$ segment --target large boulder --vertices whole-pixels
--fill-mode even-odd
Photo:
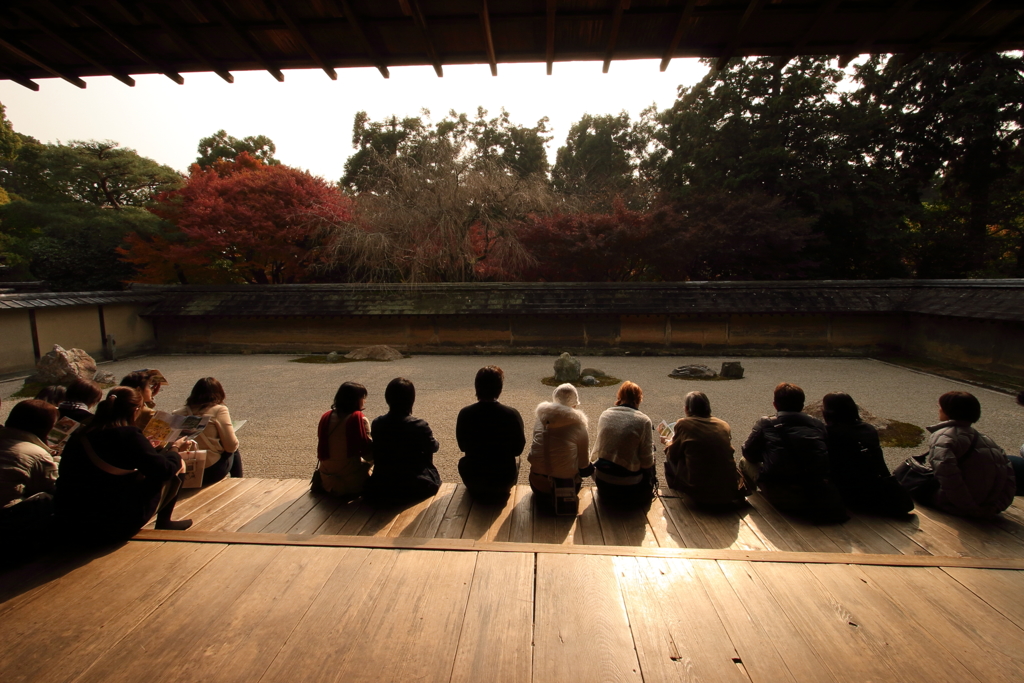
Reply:
[[[386,345],[376,345],[357,349],[345,355],[345,359],[356,360],[392,361],[404,358],[400,351]]]
[[[581,375],[581,364],[579,360],[567,352],[562,354],[554,361],[554,376],[556,381],[562,383],[574,383],[578,381]]]
[[[36,372],[28,381],[49,385],[60,384],[66,384],[76,378],[91,380],[95,377],[98,368],[93,358],[83,350],[75,348],[67,350],[55,344],[53,350],[41,357],[37,363]]]
[[[743,378],[744,373],[744,369],[741,363],[736,361],[724,362],[722,364],[720,373],[722,378],[737,379]]]
[[[598,369],[589,367],[587,368],[583,368],[580,372],[581,376],[584,377],[589,375],[595,378],[607,377],[608,375],[604,372]]]
[[[678,367],[670,373],[670,377],[676,378],[697,379],[711,379],[716,377],[717,373],[708,366],[700,364],[693,364]]]

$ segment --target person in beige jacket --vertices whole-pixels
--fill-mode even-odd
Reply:
[[[37,527],[53,514],[53,494],[59,466],[46,443],[46,436],[59,418],[55,407],[41,400],[25,400],[13,407],[4,427],[0,428],[0,535],[19,534],[24,537],[29,537],[38,531]]]
[[[204,431],[196,437],[198,448],[206,451],[206,464],[203,474],[203,487],[218,482],[229,474],[236,478],[244,476],[238,441],[228,409],[224,404],[225,392],[220,382],[211,376],[197,381],[183,407],[172,412],[176,415],[210,416],[210,420]]]
[[[591,474],[593,470],[589,462],[589,442],[587,416],[577,407],[579,403],[578,392],[572,384],[565,383],[554,389],[552,402],[543,402],[537,405],[532,444],[528,458],[530,465],[529,483],[535,494],[552,503],[552,479],[572,480],[577,493],[582,485],[582,478]]]

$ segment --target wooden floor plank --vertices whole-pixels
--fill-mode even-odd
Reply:
[[[795,683],[793,676],[769,635],[751,615],[729,582],[718,563],[712,560],[693,560],[689,563],[712,603],[737,653],[740,664],[753,683]]]
[[[238,500],[263,480],[255,478],[241,478],[235,484],[219,495],[190,510],[184,509],[180,511],[175,509],[175,518],[188,518],[193,520],[193,526],[202,522],[208,517],[226,507],[230,508]],[[153,528],[154,521],[151,521],[145,528]]]
[[[293,534],[315,534],[340,506],[347,501],[328,495],[323,495],[319,499],[315,505],[286,532]]]
[[[456,484],[449,482],[444,482],[441,486],[424,513],[420,517],[410,532],[412,536],[420,538],[434,538],[439,528],[456,491]]]
[[[161,545],[128,568],[109,576],[86,591],[81,590],[82,582],[69,581],[53,588],[45,601],[36,601],[6,614],[0,624],[0,679],[6,683],[64,681],[75,680],[108,651],[116,651],[144,658],[140,651],[124,647],[121,642],[132,630],[170,597],[197,572],[227,548],[220,545],[180,544],[169,543]],[[88,574],[92,569],[90,564],[75,571]]]
[[[901,526],[909,524],[917,524],[917,519],[915,515],[910,515],[907,519],[895,520],[889,518],[867,515],[861,515],[857,517],[865,526],[903,554],[908,555],[932,555],[933,553],[919,544],[914,537],[900,530]]]
[[[774,508],[764,496],[758,492],[748,498],[748,502],[759,514],[769,526],[761,527],[761,531],[774,537],[775,543],[788,545],[790,550],[798,552],[841,552],[838,546],[833,542],[815,525],[790,515],[785,515]]]
[[[988,557],[1024,557],[1024,543],[988,520],[977,520],[960,517],[932,508],[921,508],[917,511],[919,516],[927,518],[961,540],[964,544],[974,550],[975,555]]]
[[[465,486],[459,483],[455,490],[439,525],[432,537],[436,538],[461,538],[469,515],[473,500]]]
[[[311,604],[261,679],[266,683],[300,680],[306,683],[325,683],[343,680],[337,677],[337,670],[350,658],[366,662],[358,648],[360,643],[354,636],[365,629],[398,558],[398,553],[379,550],[345,549],[338,564],[315,600]],[[395,642],[395,652],[401,643]]]
[[[220,497],[226,495],[233,489],[243,483],[243,479],[229,477],[209,486],[198,489],[184,489],[175,506],[175,512],[178,517],[188,518],[194,511]],[[153,528],[153,521],[145,528]],[[192,493],[186,497],[185,493]]]
[[[696,524],[701,528],[712,547],[748,550],[770,550],[769,545],[762,541],[754,531],[744,523],[739,511],[721,511],[691,510]]]
[[[686,505],[684,500],[678,495],[662,495],[660,499],[673,524],[668,530],[674,528],[677,535],[677,540],[679,547],[688,548],[711,548],[711,543],[695,520],[693,514]]]
[[[356,535],[361,527],[372,514],[373,510],[369,504],[361,499],[354,499],[343,503],[333,511],[329,518],[315,531],[313,535]]]
[[[482,680],[491,683],[528,683],[532,680],[534,560],[533,554],[479,553],[451,677],[451,683],[475,683]]]
[[[431,497],[418,502],[408,507],[401,511],[387,532],[388,537],[417,537],[416,531],[422,516],[427,509],[435,501],[436,497]]]
[[[887,520],[888,524],[926,550],[934,555],[957,556],[984,556],[979,550],[968,545],[960,538],[925,514],[921,514],[920,506],[905,520]]]
[[[193,526],[194,530],[219,531],[237,531],[239,527],[250,521],[264,509],[268,502],[273,502],[280,493],[281,480],[269,479],[258,479],[253,486],[248,487],[229,503],[213,511],[200,521],[193,518]],[[241,489],[240,485],[235,490]]]
[[[601,527],[592,487],[584,487],[579,493],[579,507],[577,519],[573,532],[572,544],[577,545],[606,545]]]
[[[291,498],[291,503],[280,515],[259,531],[266,533],[289,533],[291,529],[328,495],[310,492],[308,482],[300,481],[291,491],[289,495],[281,499],[281,504],[285,504]]]
[[[515,504],[512,512],[509,537],[509,542],[524,542],[528,543],[533,541],[533,526],[534,504],[532,491],[528,485],[516,485],[515,490]]]
[[[668,560],[653,558],[616,558],[615,564],[644,681],[705,681],[711,683],[749,683],[749,678],[734,660],[739,658],[715,608],[687,560]]]
[[[652,501],[651,505],[647,512],[647,521],[660,547],[680,547],[678,539],[679,535],[670,516],[665,507],[660,497],[655,497]]]
[[[617,577],[613,558],[588,555],[543,554],[538,556],[536,572],[533,680],[537,682],[560,681],[641,681],[640,667]]]
[[[857,567],[845,565],[814,565],[805,567],[836,601],[836,609],[840,610],[861,636],[870,642],[876,654],[896,675],[897,680],[927,683],[982,683],[947,650],[943,639],[925,629],[907,629],[908,615],[879,587]]]
[[[375,505],[371,514],[358,531],[358,535],[363,536],[372,536],[387,537],[390,530],[407,506],[391,505]]]
[[[738,511],[743,521],[760,540],[764,547],[769,550],[782,551],[793,551],[788,542],[778,534],[769,522],[762,516],[760,512],[751,505],[747,504]]]
[[[535,509],[533,516],[533,543],[541,543],[563,545],[570,545],[574,543],[578,516],[559,516],[549,509]]]
[[[647,520],[647,510],[637,508],[629,509],[601,503],[600,493],[595,490],[594,497],[606,545],[650,547],[659,547],[657,539]]]
[[[976,570],[960,568],[951,568],[942,570],[1020,628],[1024,630],[1024,572],[1001,570]]]
[[[278,487],[276,496],[257,514],[236,529],[241,532],[248,532],[285,533],[297,519],[301,518],[316,501],[308,489],[308,483],[302,480],[282,480],[282,484]]]
[[[885,567],[857,567],[865,576],[888,595],[910,619],[907,629],[928,631],[955,655],[959,662],[980,681],[998,683],[1024,680],[1024,653],[1019,645],[1024,641],[1024,633],[1011,622],[942,570],[929,568]]]
[[[474,501],[469,514],[466,525],[463,531],[462,538],[486,541],[508,541],[510,530],[510,519],[515,503],[514,490],[503,503],[483,503],[479,501]]]
[[[788,613],[775,598],[770,589],[754,569],[754,562],[718,561],[718,566],[753,623],[750,629],[766,634],[768,642],[774,647],[795,681],[811,683],[845,681],[844,677],[834,675],[825,662],[824,653],[819,653],[812,641],[806,640],[799,623],[808,619],[808,615]],[[751,643],[740,639],[740,634],[745,632],[732,621],[725,621],[742,656]],[[769,655],[762,652],[766,667],[770,661]],[[757,669],[751,667],[747,669],[752,673]],[[732,613],[733,620],[741,618]]]
[[[819,527],[823,534],[829,538],[842,552],[854,554],[858,553],[877,554],[901,554],[899,550],[864,523],[859,517],[854,516],[844,524],[838,525],[823,525]]]

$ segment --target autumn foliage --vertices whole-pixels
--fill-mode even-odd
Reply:
[[[205,169],[193,164],[186,184],[180,189],[161,195],[150,210],[167,221],[170,227],[161,234],[131,234],[120,252],[123,259],[134,265],[138,273],[134,281],[147,283],[220,284],[242,283],[275,284],[308,281],[319,254],[316,235],[318,220],[326,216],[345,219],[349,216],[351,203],[337,188],[308,173],[282,165],[267,165],[243,152],[233,161],[220,160]]]

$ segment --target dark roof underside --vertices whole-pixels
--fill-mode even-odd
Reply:
[[[389,66],[431,65],[440,76],[446,64],[489,64],[493,74],[501,63],[547,62],[597,60],[608,66],[615,59],[659,58],[663,69],[673,57],[710,57],[722,63],[734,56],[855,55],[868,52],[916,54],[929,51],[969,53],[1024,48],[1024,2],[1013,0],[411,0],[8,0],[0,17],[0,76],[37,90],[32,79],[60,77],[84,88],[83,76],[110,75],[131,86],[135,74],[163,74],[180,83],[184,72],[214,72],[231,82],[231,71],[266,70],[282,81],[281,69],[317,68],[336,78],[336,68],[371,66],[387,77]]]

